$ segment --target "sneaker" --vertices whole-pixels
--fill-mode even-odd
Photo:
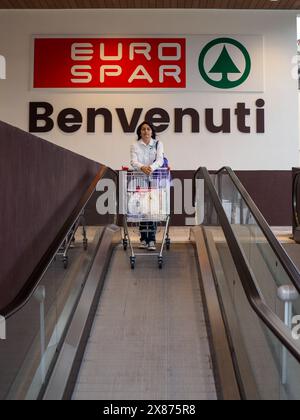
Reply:
[[[139,249],[147,249],[148,247],[148,245],[146,241],[142,241],[139,246]]]
[[[148,249],[150,251],[156,251],[156,248],[155,243],[156,242],[153,241],[149,242]]]

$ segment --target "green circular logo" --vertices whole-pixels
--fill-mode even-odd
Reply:
[[[198,63],[200,74],[207,83],[214,87],[221,89],[229,89],[237,87],[246,81],[251,71],[251,58],[246,48],[239,42],[231,38],[218,38],[208,43],[203,49],[200,54]],[[235,80],[230,80],[228,77],[229,74],[239,74],[241,72],[234,62],[229,53],[226,44],[232,45],[239,49],[245,60],[245,70],[239,79]],[[222,51],[212,68],[208,72],[205,68],[205,59],[209,51],[218,44],[224,44]],[[222,74],[221,80],[215,80],[210,77],[209,74]]]

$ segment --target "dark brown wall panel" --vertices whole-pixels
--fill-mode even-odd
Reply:
[[[100,165],[96,163],[0,121],[0,190],[1,194],[0,207],[1,220],[0,253],[1,257],[0,272],[0,306],[2,307],[10,302],[22,287],[35,266],[47,249],[64,223],[95,176],[99,169]]]
[[[300,5],[299,0],[283,0],[279,1],[261,0],[174,0],[41,0],[1,0],[0,4],[0,8],[17,9],[25,9],[29,8],[38,9],[42,8],[47,9],[60,8],[58,9],[81,8],[166,8],[190,8],[238,9],[299,9]]]
[[[292,178],[291,171],[236,171],[237,175],[267,221],[272,226],[292,226]]]

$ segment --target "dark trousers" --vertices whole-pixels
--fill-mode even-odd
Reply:
[[[156,237],[157,223],[153,222],[141,222],[140,225],[141,242],[145,241],[148,245],[150,242],[154,242],[156,241]]]

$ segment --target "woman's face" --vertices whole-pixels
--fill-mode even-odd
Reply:
[[[142,140],[146,143],[149,143],[151,139],[152,135],[152,131],[151,127],[147,124],[143,124],[143,126],[141,128],[141,136]]]

